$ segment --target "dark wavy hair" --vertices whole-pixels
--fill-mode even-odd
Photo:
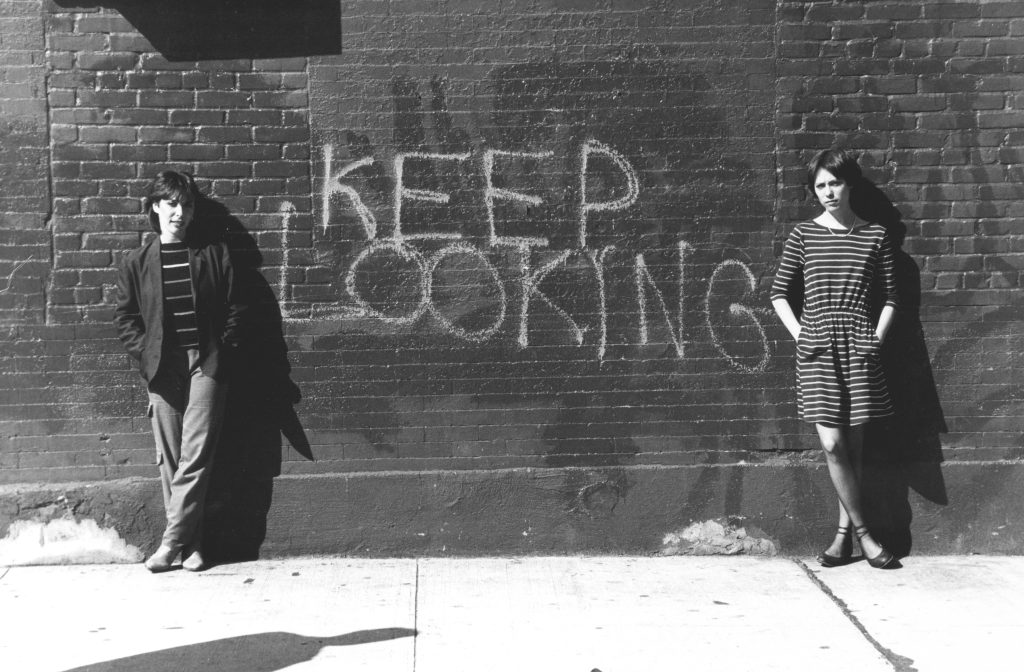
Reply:
[[[159,218],[152,208],[153,204],[164,199],[181,201],[184,205],[195,204],[200,194],[190,173],[168,170],[159,172],[148,185],[145,192],[144,209],[148,216],[151,226],[155,232],[160,233]]]
[[[842,149],[833,148],[820,151],[811,159],[807,166],[807,187],[811,194],[815,194],[814,184],[816,176],[819,170],[824,169],[841,179],[853,189],[857,187],[863,180],[863,175],[855,156]]]

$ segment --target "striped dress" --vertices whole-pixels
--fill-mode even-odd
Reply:
[[[847,233],[837,233],[815,222],[802,222],[790,233],[771,291],[772,300],[783,298],[792,301],[797,282],[803,281],[804,299],[797,351],[798,413],[803,421],[833,426],[855,426],[872,419],[892,415],[893,411],[880,362],[880,347],[871,313],[875,291],[883,292],[886,305],[896,306],[894,251],[884,227],[875,223],[862,225]]]

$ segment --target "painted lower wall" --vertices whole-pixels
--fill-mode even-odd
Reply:
[[[368,557],[521,554],[758,554],[805,555],[818,553],[833,533],[834,496],[824,466],[780,464],[596,469],[515,469],[474,473],[447,471],[283,477],[212,498],[208,522],[212,556],[223,561],[302,554],[339,554]],[[867,470],[873,527],[882,541],[902,555],[1019,553],[1024,537],[1024,510],[1018,485],[1023,475],[1020,465],[919,464],[896,468],[877,465]],[[57,486],[5,486],[0,491],[0,524],[5,530],[15,519],[43,525],[52,521],[87,520],[112,531],[128,550],[107,539],[97,544],[97,530],[67,531],[58,540],[63,561],[96,561],[97,546],[107,552],[106,561],[136,561],[158,543],[164,525],[158,483],[151,479]],[[11,533],[0,541],[0,562],[44,562],[55,553],[43,543],[35,549],[11,543]]]

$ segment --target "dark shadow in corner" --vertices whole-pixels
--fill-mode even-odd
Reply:
[[[341,1],[335,0],[180,0],[162,3],[141,2],[136,0],[49,0],[52,4],[64,10],[102,7],[116,10],[140,32],[162,56],[171,61],[223,59],[303,57],[314,55],[333,55],[341,53]]]
[[[912,515],[908,497],[911,489],[933,504],[946,505],[948,500],[940,464],[943,460],[939,435],[948,431],[942,410],[920,319],[921,295],[919,269],[914,259],[901,249],[907,231],[899,212],[886,195],[873,184],[866,182],[852,194],[851,205],[861,218],[885,225],[896,248],[896,277],[899,302],[894,321],[882,350],[882,362],[896,414],[883,422],[871,423],[866,428],[864,486],[868,519],[878,540],[900,556],[909,555],[912,545],[910,526]]]
[[[73,668],[64,672],[180,672],[194,670],[209,670],[219,672],[274,672],[310,660],[327,646],[346,646],[381,642],[417,635],[416,630],[407,628],[384,628],[380,629],[356,631],[332,637],[309,637],[286,632],[265,632],[227,638],[155,651]]]
[[[225,235],[232,250],[232,261],[247,307],[242,342],[231,378],[224,426],[214,463],[204,522],[203,543],[209,561],[216,563],[257,559],[266,533],[266,519],[272,500],[273,478],[281,473],[282,433],[295,450],[309,459],[313,459],[309,442],[294,409],[301,398],[301,391],[290,378],[290,367],[281,314],[276,295],[260,271],[262,257],[255,240],[221,203],[202,197],[196,204],[196,219],[213,235]]]

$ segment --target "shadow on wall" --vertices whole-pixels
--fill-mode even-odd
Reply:
[[[155,4],[133,0],[50,0],[55,6],[68,10],[83,7],[101,7],[116,10],[140,32],[162,56],[171,61],[220,59],[300,57],[341,53],[341,3],[337,0],[218,0],[176,0],[172,3]]]
[[[380,629],[356,631],[332,637],[310,637],[284,632],[266,632],[227,638],[161,650],[73,668],[65,672],[173,672],[209,669],[221,672],[274,672],[312,659],[327,646],[346,646],[381,642],[417,635],[416,631],[408,628],[384,628]]]
[[[273,478],[281,473],[282,433],[297,452],[312,460],[311,447],[293,407],[301,400],[301,392],[291,379],[280,309],[276,296],[260,271],[262,257],[255,240],[222,204],[204,197],[197,203],[196,216],[211,232],[227,234],[237,277],[243,289],[245,302],[248,306],[243,342],[231,381],[226,416],[209,491],[204,534],[204,547],[213,562],[250,560],[257,558],[266,532],[266,519],[272,500]]]
[[[866,501],[871,508],[867,514],[883,543],[901,556],[909,554],[912,544],[910,529],[912,514],[908,497],[911,489],[933,504],[946,505],[948,501],[940,466],[943,460],[939,435],[948,431],[939,398],[920,318],[921,299],[920,270],[912,257],[901,249],[907,231],[899,212],[885,194],[872,183],[868,182],[854,193],[851,204],[861,218],[885,225],[896,248],[896,270],[899,308],[882,352],[882,361],[896,414],[886,421],[868,424],[865,438],[865,477]]]

